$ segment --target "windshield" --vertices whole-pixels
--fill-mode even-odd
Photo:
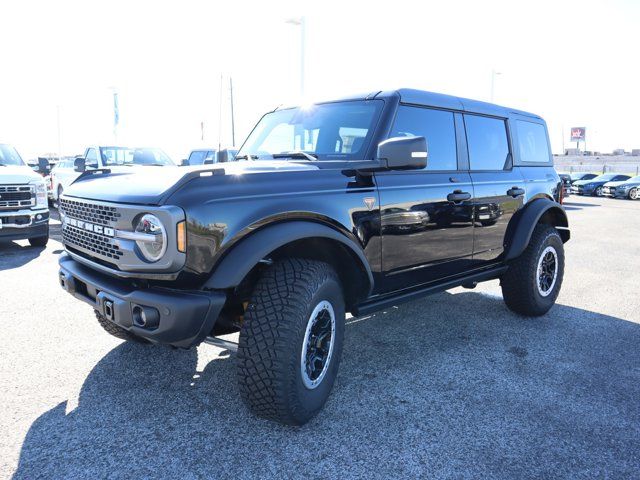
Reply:
[[[604,175],[600,175],[592,179],[594,182],[603,181],[609,181],[613,179],[616,175],[614,174],[602,174]]]
[[[24,163],[20,156],[14,148],[8,145],[0,144],[0,166],[24,166]]]
[[[116,147],[101,147],[101,153],[104,166],[133,165],[174,166],[174,163],[162,150],[154,148],[138,148]]]
[[[640,182],[640,175],[633,177],[625,181],[626,182],[632,183]]]
[[[249,136],[237,155],[238,159],[262,159],[285,158],[331,160],[362,159],[383,105],[383,101],[347,101],[287,109],[273,112],[264,116]]]

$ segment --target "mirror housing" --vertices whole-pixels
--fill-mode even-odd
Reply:
[[[392,137],[378,144],[377,157],[385,163],[387,168],[392,170],[397,169],[401,170],[406,169],[422,169],[426,167],[427,163],[428,152],[427,143],[425,137]]]
[[[217,152],[217,163],[223,163],[227,162],[234,161],[237,151],[238,150],[225,148]]]
[[[189,160],[187,159],[182,159],[180,163],[180,166],[189,166],[190,164],[189,165]]]
[[[81,173],[85,171],[86,169],[86,163],[84,158],[82,157],[77,157],[74,161],[74,171],[77,172]]]
[[[46,175],[50,173],[49,163],[48,159],[42,157],[38,157],[38,172],[44,175]]]

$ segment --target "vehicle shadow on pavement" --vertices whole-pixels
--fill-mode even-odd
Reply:
[[[32,247],[29,245],[23,246],[17,243],[10,241],[0,241],[0,271],[8,270],[18,268],[37,258],[41,253],[45,251],[45,247]]]
[[[66,401],[39,417],[32,425],[24,441],[15,478],[130,478],[273,477],[282,478],[409,477],[570,478],[589,477],[631,478],[637,475],[640,463],[637,446],[640,442],[640,324],[559,304],[543,318],[521,318],[508,311],[499,297],[467,291],[455,294],[444,293],[369,316],[348,320],[342,365],[334,391],[324,410],[304,428],[285,427],[252,417],[241,402],[235,382],[235,357],[218,356],[197,372],[198,352],[122,343],[99,361],[83,383],[76,408],[66,414]]]

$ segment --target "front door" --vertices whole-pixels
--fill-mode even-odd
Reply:
[[[455,114],[448,111],[401,105],[389,137],[414,136],[424,136],[427,140],[429,152],[426,169],[420,170],[379,172],[375,175],[379,190],[382,243],[382,268],[385,280],[381,291],[391,291],[428,282],[463,272],[468,266],[473,252],[473,189],[469,173],[458,169],[458,155]]]

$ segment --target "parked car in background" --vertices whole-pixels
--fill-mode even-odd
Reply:
[[[574,182],[571,188],[571,192],[579,195],[602,196],[603,194],[603,187],[608,182],[614,182],[628,180],[630,177],[626,175],[610,173],[611,174],[603,174],[588,180],[579,180]]]
[[[611,197],[613,197],[616,187],[624,183],[624,182],[630,180],[628,179],[624,180],[617,180],[608,182],[603,185],[602,190],[602,196]]]
[[[107,168],[113,171],[130,172],[132,168],[138,168],[177,166],[160,148],[133,148],[118,146],[93,146],[86,149],[84,155],[73,160],[61,160],[54,168],[51,173],[51,188],[53,200],[58,200],[65,189],[85,170],[91,170]]]
[[[16,150],[10,145],[0,144],[0,240],[14,240],[27,239],[32,246],[44,247],[47,243],[49,232],[49,212],[47,202],[47,192],[44,179],[24,162]]]
[[[585,180],[589,180],[594,178],[598,176],[599,175],[592,173],[588,173],[579,172],[575,173],[571,173],[570,175],[571,179],[571,184],[575,183],[576,181]]]
[[[628,180],[617,185],[613,191],[611,195],[615,198],[626,198],[634,200],[640,199],[640,175],[633,177]]]
[[[224,149],[219,151],[216,149],[197,149],[191,151],[187,159],[183,159],[181,163],[182,166],[190,166],[207,164],[222,163],[235,160],[235,156],[238,150],[236,149]]]
[[[572,180],[570,175],[568,174],[559,174],[559,176],[562,182],[563,186],[563,193],[564,197],[566,197],[570,195],[571,187]]]

